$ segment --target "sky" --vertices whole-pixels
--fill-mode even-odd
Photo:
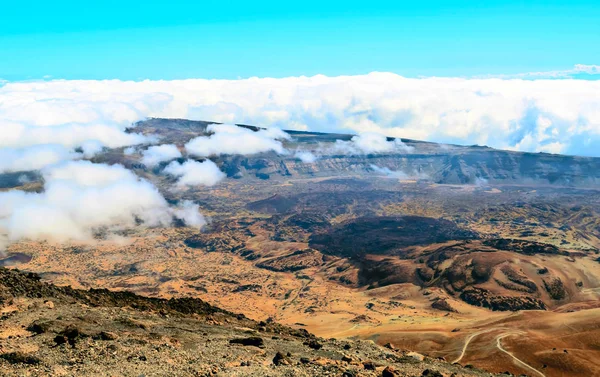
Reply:
[[[121,132],[132,123],[148,117],[171,117],[292,129],[359,134],[367,132],[445,143],[486,145],[501,149],[600,157],[600,2],[587,0],[503,1],[304,1],[300,2],[182,1],[8,1],[0,9],[0,135],[0,152],[18,158],[25,167],[42,154],[56,159],[77,158],[77,146],[89,155],[103,146],[125,146],[140,142]]]
[[[327,75],[358,75],[376,71],[395,73],[405,77],[437,76],[464,77],[515,75],[526,73],[568,70],[576,64],[598,64],[600,60],[600,2],[587,0],[563,1],[308,1],[298,2],[268,1],[113,1],[33,1],[6,1],[0,14],[0,79],[15,81],[38,79],[77,79],[164,80],[198,78],[217,79]]]

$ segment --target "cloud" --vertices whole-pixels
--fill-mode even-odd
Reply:
[[[55,164],[61,161],[79,158],[84,155],[76,153],[60,145],[43,145],[41,146],[19,148],[0,148],[0,173],[24,171],[38,170],[50,165]]]
[[[352,141],[357,148],[366,153],[391,152],[394,148],[394,143],[387,140],[386,136],[376,133],[368,132],[353,137],[351,141]]]
[[[313,163],[317,161],[318,157],[314,154],[312,152],[306,151],[298,151],[295,153],[295,157],[299,159],[304,163]]]
[[[354,147],[364,153],[375,153],[398,152],[400,151],[405,152],[411,152],[414,148],[406,145],[399,139],[390,140],[384,135],[372,132],[365,132],[351,138]]]
[[[581,75],[600,75],[600,65],[575,64],[572,68],[563,70],[542,71],[534,72],[521,73],[510,75],[498,75],[494,76],[488,75],[483,77],[489,78],[494,77],[506,79],[514,78],[525,79],[555,79],[576,78]]]
[[[278,129],[272,129],[260,130],[256,132],[239,126],[222,124],[218,125],[214,124],[208,126],[208,132],[212,133],[211,135],[198,137],[191,140],[185,145],[186,151],[191,155],[201,157],[205,157],[226,154],[231,154],[250,155],[264,152],[273,151],[279,154],[285,154],[286,152],[280,140],[290,139],[290,135]]]
[[[428,179],[430,178],[427,174],[423,173],[417,173],[409,174],[403,171],[397,170],[399,171],[394,171],[386,167],[381,167],[371,164],[370,167],[374,172],[393,178],[404,180],[409,179]]]
[[[90,140],[82,143],[81,144],[80,148],[85,158],[89,158],[88,159],[93,157],[104,149],[104,144],[96,140]]]
[[[88,125],[76,124],[66,124],[54,126],[30,126],[17,123],[2,122],[0,118],[0,126],[3,136],[0,140],[0,148],[5,147],[20,147],[49,144],[59,144],[71,148],[82,146],[84,143],[92,141],[111,148],[140,144],[153,141],[154,139],[138,134],[129,134],[115,126],[100,124],[92,124]]]
[[[42,171],[43,177],[47,183],[68,182],[81,186],[88,187],[93,187],[106,186],[118,182],[133,181],[137,182],[138,178],[130,171],[124,168],[120,165],[95,164],[89,161],[76,161],[78,162],[65,163],[51,167]]]
[[[181,164],[175,160],[165,167],[164,172],[178,178],[177,183],[179,187],[200,185],[207,186],[213,186],[226,177],[224,173],[220,171],[218,167],[214,162],[207,160],[200,162],[192,160],[188,160]]]
[[[53,83],[45,82],[7,83],[0,87],[0,149],[27,149],[30,153],[47,154],[50,148],[57,150],[58,144],[66,149],[81,151],[84,158],[91,158],[105,147],[114,148],[153,142],[155,137],[124,132],[126,128],[133,122],[142,118],[147,111],[158,106],[159,94],[141,94],[137,97],[130,93],[123,95],[98,91],[95,85],[90,82],[74,81],[54,81]],[[64,160],[72,159],[71,155],[63,152]],[[34,152],[35,146],[39,146],[39,152]],[[11,169],[21,168],[15,165]]]
[[[147,166],[152,167],[158,165],[160,162],[167,161],[182,157],[182,155],[176,145],[170,144],[163,144],[165,145],[153,146],[150,147],[142,153],[143,156],[141,162]]]
[[[169,226],[174,216],[186,220],[190,220],[195,226],[203,224],[198,216],[194,217],[189,205],[182,208],[171,208],[156,188],[149,182],[139,178],[132,172],[119,165],[94,164],[88,161],[69,161],[43,169],[44,191],[40,193],[31,193],[15,190],[0,193],[0,243],[14,242],[22,239],[43,240],[62,242],[73,240],[82,241],[91,241],[95,231],[108,231],[132,227],[140,223],[150,226]]]
[[[72,159],[78,157],[69,151],[78,150],[82,153],[79,157],[90,158],[100,152],[105,146],[112,148],[151,142],[156,140],[154,138],[136,134],[129,134],[114,126],[100,125],[79,125],[71,124],[55,126],[28,126],[18,123],[6,123],[0,117],[0,156],[4,156],[9,153],[16,157],[5,159],[3,163],[4,171],[17,171],[27,169],[39,169],[49,164]],[[41,163],[34,163],[24,164],[24,158],[32,162],[38,155]]]
[[[405,144],[399,139],[393,139],[389,140],[385,135],[373,132],[366,132],[352,137],[350,141],[341,140],[337,140],[333,143],[317,143],[311,150],[303,149],[297,149],[294,156],[305,163],[313,163],[322,156],[339,155],[355,155],[368,154],[391,153],[413,153],[414,147]]]
[[[114,139],[122,146],[145,142],[142,135],[128,134],[122,131],[130,123],[148,116],[198,119],[218,122],[251,124],[263,127],[349,133],[375,132],[389,136],[449,143],[486,145],[497,148],[536,152],[548,150],[569,154],[600,155],[595,145],[600,144],[600,80],[590,81],[568,78],[598,73],[598,66],[577,65],[569,75],[555,74],[552,80],[540,79],[549,75],[530,75],[519,78],[407,78],[389,73],[372,73],[367,75],[330,77],[323,76],[232,80],[191,80],[129,82],[115,80],[97,81],[73,81],[57,80],[42,82],[7,83],[0,88],[0,147],[23,147],[31,144],[33,139],[37,144],[59,143],[71,148],[86,140],[99,140],[107,146]],[[237,152],[235,147],[245,148],[244,144],[225,144],[228,152],[202,138],[210,146],[210,150],[198,151],[201,155]],[[34,134],[50,127],[63,130],[64,144],[59,137]],[[24,125],[26,137],[11,134]],[[105,125],[92,132],[93,125]],[[544,118],[548,122],[538,122],[538,118]]]
[[[174,209],[174,215],[181,220],[188,226],[199,228],[201,228],[208,223],[205,218],[199,211],[199,205],[192,202],[188,200],[184,200],[178,207]]]
[[[326,144],[322,143],[317,146],[314,151],[318,155],[333,155],[337,154],[352,155],[368,154],[391,153],[413,153],[414,147],[405,144],[399,139],[393,139],[389,140],[385,135],[374,132],[364,132],[352,137],[350,141],[338,140],[332,144]]]

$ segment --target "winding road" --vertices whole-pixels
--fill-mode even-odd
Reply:
[[[465,343],[463,346],[461,353],[458,358],[451,362],[454,363],[458,363],[464,356],[468,347],[469,343],[477,336],[481,334],[497,330],[496,328],[491,328],[493,329],[489,329],[477,332],[470,335],[466,338]]]
[[[514,355],[502,347],[501,340],[508,336],[524,334],[522,331],[512,331],[510,332],[506,332],[501,334],[496,337],[496,345],[499,350],[504,353],[511,357],[516,364],[521,366],[529,370],[542,377],[546,376],[541,372],[532,366],[519,359]],[[499,330],[505,330],[500,328],[492,328],[484,330],[472,334],[467,337],[464,344],[460,355],[451,363],[458,363],[464,356],[466,352],[471,341],[477,336],[486,333]]]
[[[510,356],[516,363],[521,365],[527,369],[528,369],[534,372],[538,375],[542,377],[546,376],[541,372],[535,368],[530,365],[519,359],[511,353],[502,347],[501,342],[502,339],[509,336],[514,335],[521,334],[516,332],[512,332],[510,333],[506,333],[501,335],[497,337],[497,348],[501,351]]]

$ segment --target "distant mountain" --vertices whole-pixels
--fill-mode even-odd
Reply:
[[[255,177],[263,179],[273,179],[304,176],[311,177],[329,177],[342,173],[371,173],[380,169],[383,173],[396,174],[406,178],[424,179],[441,184],[518,184],[551,185],[574,187],[600,187],[600,158],[558,155],[543,153],[532,153],[498,150],[483,146],[464,146],[441,144],[405,139],[399,139],[413,151],[358,154],[321,153],[314,163],[303,163],[292,153],[283,156],[272,152],[245,157],[236,155],[215,158],[230,178]],[[199,135],[206,134],[206,127],[213,122],[153,118],[136,123],[129,131],[162,136],[161,142],[182,144]],[[290,151],[320,149],[327,152],[338,141],[349,141],[355,135],[295,131],[287,130],[294,139],[283,143]],[[255,131],[260,128],[246,125],[238,125]]]

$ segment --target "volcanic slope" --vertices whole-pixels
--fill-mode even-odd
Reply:
[[[3,317],[0,323],[0,367],[3,376],[53,376],[70,375],[103,376],[117,375],[126,376],[150,375],[156,376],[291,376],[355,375],[368,376],[427,376],[431,375],[492,376],[486,372],[469,369],[393,349],[380,347],[368,341],[328,340],[316,337],[303,330],[296,330],[270,322],[257,322],[214,307],[198,299],[151,299],[124,292],[101,290],[84,291],[42,283],[37,275],[0,268],[0,308]]]

